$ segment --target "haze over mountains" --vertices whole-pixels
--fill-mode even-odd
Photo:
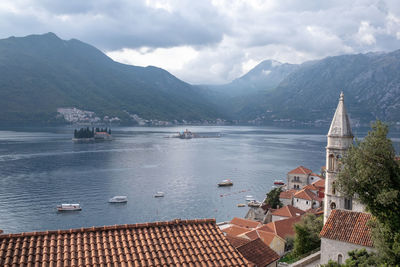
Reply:
[[[368,122],[377,118],[387,121],[400,122],[400,49],[390,53],[374,53],[338,56],[296,65],[267,60],[261,63],[245,75],[226,85],[213,85],[193,86],[178,79],[163,69],[152,67],[136,67],[115,62],[94,47],[74,39],[67,41],[61,40],[55,34],[49,33],[42,35],[33,35],[19,38],[11,37],[0,41],[0,123],[48,123],[63,122],[57,115],[57,108],[66,107],[74,107],[95,112],[99,117],[108,116],[117,116],[126,124],[134,123],[130,115],[136,114],[145,119],[198,121],[222,119],[244,123],[270,123],[275,121],[306,122],[328,122],[334,111],[340,91],[344,90],[346,106],[353,121]]]

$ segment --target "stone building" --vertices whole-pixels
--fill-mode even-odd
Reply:
[[[344,94],[341,92],[338,105],[332,121],[330,127],[327,137],[326,158],[326,171],[325,188],[324,211],[324,223],[326,222],[332,210],[337,209],[343,209],[359,211],[364,211],[364,207],[357,201],[351,198],[348,198],[336,191],[335,184],[337,175],[341,167],[340,164],[340,160],[345,154],[353,142],[353,136],[348,115],[344,103]]]
[[[287,189],[296,189],[298,190],[302,188],[310,183],[310,176],[313,172],[311,170],[304,167],[305,166],[300,166],[295,169],[291,170],[287,175]]]
[[[317,195],[310,190],[308,189],[303,189],[295,194],[293,198],[293,206],[297,208],[305,211],[311,209],[319,208],[320,207],[322,203],[322,199],[320,199]]]
[[[371,219],[371,215],[366,213],[341,210],[337,209],[332,211],[320,234],[321,238],[321,255],[320,264],[327,264],[329,260],[333,260],[341,264],[348,258],[348,252],[357,249],[365,248],[368,252],[373,251],[373,243],[371,237],[370,229],[367,223]]]

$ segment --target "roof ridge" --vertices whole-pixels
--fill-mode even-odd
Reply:
[[[206,218],[204,219],[194,219],[188,220],[176,219],[169,221],[161,221],[141,223],[131,224],[112,225],[106,226],[97,226],[76,228],[60,230],[54,230],[40,231],[28,232],[16,233],[4,234],[0,234],[0,239],[4,238],[19,237],[41,236],[55,234],[68,234],[89,232],[93,232],[101,230],[115,230],[135,228],[144,228],[164,226],[184,225],[193,224],[204,224],[211,223],[216,224],[216,218]]]

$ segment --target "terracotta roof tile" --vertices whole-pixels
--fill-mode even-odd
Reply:
[[[314,190],[314,191],[318,191],[318,188],[313,184],[309,184],[305,186],[304,185],[303,189]]]
[[[301,220],[301,216],[296,216],[298,217],[294,217],[282,220],[271,222],[262,226],[256,229],[260,230],[274,233],[280,237],[284,239],[288,236],[294,236],[295,232],[293,227],[295,223],[299,222]]]
[[[258,267],[263,267],[268,265],[278,260],[280,257],[277,253],[268,246],[260,239],[259,238],[252,241],[237,248],[238,251],[248,260],[253,263]]]
[[[248,228],[256,228],[261,225],[261,223],[257,221],[250,220],[237,217],[236,217],[232,219],[230,223],[237,226]]]
[[[289,189],[291,190],[284,191],[280,193],[280,198],[285,199],[292,199],[294,194],[298,191],[294,189]]]
[[[252,240],[250,239],[249,239],[241,237],[231,236],[227,235],[226,238],[231,245],[236,248],[245,244],[246,244]]]
[[[272,232],[256,229],[240,235],[240,237],[245,236],[249,238],[250,240],[254,240],[258,238],[260,238],[265,244],[269,246],[276,237],[281,238]]]
[[[271,214],[275,216],[288,217],[293,217],[301,215],[305,213],[305,211],[299,209],[291,205],[286,205],[288,206],[285,206],[272,212]]]
[[[304,166],[300,166],[295,169],[291,170],[288,174],[311,174],[312,172],[311,170],[304,167]]]
[[[323,200],[319,198],[319,197],[310,190],[308,189],[302,189],[294,195],[294,198],[296,198],[308,200],[314,200],[320,202]]]
[[[330,215],[323,228],[320,234],[321,237],[340,241],[344,242],[353,243],[358,245],[372,247],[373,243],[371,237],[371,230],[369,226],[368,228],[367,222],[372,218],[371,214],[351,211],[343,210],[333,210]]]
[[[325,179],[321,179],[317,181],[313,183],[312,183],[315,187],[320,188],[325,188]]]
[[[237,236],[244,233],[249,231],[249,228],[240,227],[235,225],[230,225],[232,226],[223,229],[222,231],[228,235],[233,236]]]
[[[249,262],[240,254],[235,249],[225,238],[223,234],[216,224],[214,219],[204,219],[202,220],[176,220],[164,222],[84,228],[65,230],[0,235],[0,266],[92,266],[96,265],[107,266],[164,266],[168,265],[185,266],[249,266]]]

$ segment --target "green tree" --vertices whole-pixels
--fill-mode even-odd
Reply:
[[[346,156],[342,159],[343,167],[339,174],[337,186],[339,191],[348,196],[352,196],[356,195],[366,208],[376,218],[369,224],[373,227],[372,234],[374,246],[378,251],[378,255],[379,263],[386,264],[393,266],[400,264],[400,167],[395,158],[395,152],[391,140],[387,138],[389,129],[387,125],[379,121],[372,125],[372,129],[362,141],[356,140],[356,144],[350,148]]]
[[[323,220],[322,216],[317,217],[313,214],[307,214],[302,218],[300,222],[294,225],[295,235],[294,244],[293,255],[300,256],[317,248],[320,247],[320,240],[319,233],[321,232],[323,225]]]
[[[280,194],[282,191],[283,190],[279,187],[280,188],[276,188],[272,189],[268,194],[267,192],[267,196],[265,200],[265,203],[270,206],[270,207],[275,209],[279,206],[280,207],[284,206],[283,205],[279,198]]]

